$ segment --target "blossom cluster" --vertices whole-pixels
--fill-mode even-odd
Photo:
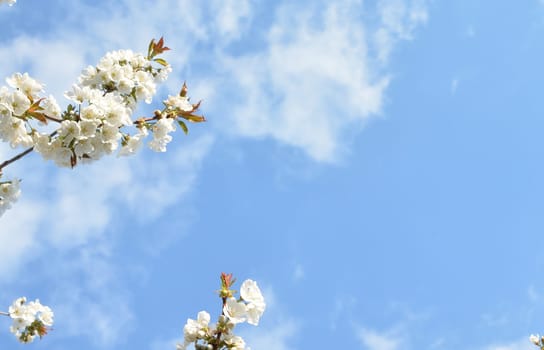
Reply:
[[[539,347],[539,349],[543,350],[544,348],[544,336],[540,336],[538,333],[537,335],[531,334],[531,336],[529,338],[530,341],[535,345]]]
[[[8,182],[0,182],[0,216],[7,210],[11,208],[12,204],[17,200],[20,194],[19,184],[19,180],[15,180]]]
[[[261,316],[265,310],[266,306],[264,299],[256,282],[252,280],[247,280],[242,283],[240,290],[240,299],[238,300],[232,296],[227,298],[226,303],[223,309],[224,314],[228,317],[230,321],[236,324],[241,323],[246,321],[250,324],[257,326]]]
[[[10,7],[11,6],[16,3],[16,0],[0,0],[0,5],[7,3]]]
[[[194,345],[195,350],[220,350],[224,349],[239,350],[248,349],[243,338],[234,334],[234,329],[237,324],[247,321],[248,323],[256,326],[266,307],[266,303],[256,282],[252,280],[247,280],[242,283],[240,291],[240,297],[237,301],[233,296],[236,292],[230,289],[234,281],[231,274],[221,274],[222,288],[219,293],[223,301],[223,311],[215,324],[210,324],[211,317],[209,313],[205,311],[199,312],[196,320],[188,319],[184,329],[184,343],[177,345],[177,350],[186,350],[190,343]]]
[[[167,144],[173,139],[170,133],[176,130],[176,123],[185,133],[189,131],[185,122],[203,122],[206,118],[195,114],[201,103],[191,104],[187,95],[187,87],[184,83],[179,94],[172,96],[163,101],[164,109],[155,111],[151,117],[133,120],[132,116],[141,100],[150,103],[157,90],[157,84],[166,80],[171,70],[170,65],[158,55],[169,49],[161,37],[159,41],[152,40],[149,46],[147,56],[127,50],[120,50],[107,53],[96,65],[85,68],[76,83],[65,95],[71,102],[63,111],[53,96],[42,96],[44,86],[26,73],[16,73],[6,80],[9,87],[0,87],[0,140],[8,143],[14,148],[21,146],[33,149],[46,160],[51,160],[61,167],[73,167],[80,163],[89,163],[118,150],[118,156],[132,155],[140,149],[145,137],[152,133],[153,137],[149,144],[150,149],[159,152],[165,152]],[[52,132],[39,131],[50,122],[58,123],[58,127]],[[3,208],[9,208],[0,201],[0,216]],[[16,181],[4,181],[11,184],[16,188]],[[0,168],[0,177],[2,168],[7,164],[1,163]],[[11,204],[13,200],[4,202]]]
[[[10,331],[15,335],[20,342],[25,343],[30,343],[37,337],[42,337],[47,334],[48,331],[53,324],[53,319],[54,315],[52,310],[48,307],[41,304],[38,299],[27,303],[26,297],[22,297],[15,300],[9,308],[9,315],[13,321]]]

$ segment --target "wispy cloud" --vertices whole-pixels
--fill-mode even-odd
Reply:
[[[109,157],[90,165],[81,165],[72,170],[68,169],[59,169],[53,178],[48,174],[33,173],[33,186],[23,186],[23,196],[28,192],[44,193],[42,187],[50,188],[43,196],[27,206],[38,207],[45,210],[33,210],[21,208],[24,212],[17,211],[3,218],[3,227],[20,227],[25,223],[25,228],[33,227],[36,232],[38,224],[28,225],[19,217],[26,215],[38,222],[41,233],[42,240],[58,248],[63,247],[70,248],[84,243],[90,238],[101,235],[114,221],[117,212],[126,211],[134,213],[143,221],[153,220],[164,210],[181,199],[193,186],[202,161],[213,143],[213,137],[209,135],[188,142],[183,146],[163,154],[144,155],[128,158]],[[35,167],[44,166],[38,155],[29,161]],[[9,234],[3,228],[1,237]],[[178,133],[177,138],[184,138],[182,134]],[[8,239],[17,240],[16,236]]]
[[[361,22],[360,11],[356,4],[349,2],[330,4],[322,9],[308,8],[293,8],[293,5],[279,7],[275,21],[269,29],[266,40],[268,46],[261,51],[222,57],[222,66],[227,69],[221,84],[227,83],[235,94],[222,103],[231,106],[229,113],[240,135],[259,138],[270,137],[284,144],[300,148],[317,161],[332,161],[343,151],[342,136],[348,134],[350,126],[361,126],[371,114],[380,113],[383,93],[389,81],[386,76],[379,76],[373,71],[368,54],[366,32]]]
[[[378,11],[381,23],[374,35],[374,39],[377,47],[378,57],[382,63],[387,63],[392,51],[399,40],[411,40],[415,29],[419,26],[426,23],[428,19],[427,5],[427,1],[423,0],[414,0],[410,1],[404,0],[380,0],[378,3]]]
[[[455,95],[457,91],[459,84],[459,79],[455,78],[453,78],[450,85],[450,91],[452,95]]]
[[[58,261],[51,263],[54,267],[54,274],[50,273],[47,277],[57,282],[57,288],[48,296],[55,311],[57,320],[56,329],[62,329],[62,337],[77,337],[86,336],[96,345],[103,347],[110,347],[126,341],[129,335],[129,330],[135,318],[130,301],[130,294],[121,282],[121,273],[112,260],[112,253],[108,243],[101,240],[88,247],[82,248],[77,251],[78,252],[60,255]],[[62,263],[70,258],[72,264]]]
[[[232,40],[238,39],[242,33],[247,31],[247,27],[251,18],[252,5],[250,0],[214,0],[212,3],[212,12],[215,17],[215,29],[219,34],[221,36],[229,42]]]
[[[286,313],[282,304],[276,299],[275,294],[272,288],[269,286],[263,289],[263,294],[267,303],[267,308],[258,327],[253,327],[249,326],[243,329],[240,333],[246,342],[247,346],[253,349],[282,350],[293,350],[297,349],[292,344],[292,340],[294,340],[300,327],[299,322],[294,319],[290,314]]]
[[[527,335],[527,337],[522,338],[516,341],[510,342],[512,343],[498,344],[490,345],[483,348],[481,349],[484,350],[532,350],[536,349],[535,345],[532,344],[529,340],[529,335]]]
[[[228,106],[229,121],[234,123],[233,133],[246,137],[261,138],[271,138],[282,144],[300,149],[316,161],[335,162],[349,151],[349,140],[357,134],[371,116],[379,115],[383,108],[385,92],[390,80],[387,70],[388,59],[398,41],[411,39],[416,27],[426,22],[428,18],[425,1],[390,1],[380,1],[375,9],[366,9],[360,1],[347,1],[328,3],[322,6],[280,5],[276,10],[274,20],[268,29],[264,38],[266,45],[255,50],[233,54],[220,53],[220,68],[213,70],[223,78],[209,77],[230,94],[226,96],[213,95],[213,99],[220,100],[220,106]],[[365,11],[375,13],[380,19],[378,25],[365,21]]]
[[[371,329],[366,328],[362,328],[358,330],[357,335],[362,345],[364,350],[396,350],[401,348],[401,340],[398,335],[391,331],[381,332]]]

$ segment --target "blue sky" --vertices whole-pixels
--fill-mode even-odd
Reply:
[[[0,77],[24,70],[39,79],[59,101],[84,66],[95,64],[105,52],[123,48],[144,51],[150,38],[164,36],[172,51],[165,56],[175,70],[151,106],[141,107],[146,113],[187,80],[193,99],[204,99],[202,109],[209,122],[193,126],[187,138],[180,131],[165,154],[144,151],[132,158],[110,158],[71,170],[57,169],[34,154],[6,169],[6,176],[23,178],[20,202],[0,219],[0,303],[4,309],[21,294],[54,307],[56,319],[55,330],[33,347],[45,349],[174,349],[186,320],[202,309],[218,314],[220,301],[214,294],[222,271],[259,281],[269,305],[258,328],[239,328],[252,350],[328,349],[345,348],[368,350],[528,350],[535,347],[527,340],[531,333],[543,332],[544,293],[542,243],[544,196],[544,109],[542,105],[544,9],[543,1],[512,2],[396,0],[360,1],[171,0],[101,1],[20,0],[14,7],[0,7]],[[0,319],[0,349],[22,347],[8,331],[9,319]],[[2,144],[0,154],[2,160],[16,152]]]

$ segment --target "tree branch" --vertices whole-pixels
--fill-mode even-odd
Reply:
[[[0,173],[3,168],[16,161],[22,158],[33,151],[34,147],[31,147],[26,150],[20,153],[12,158],[7,160],[0,164]]]

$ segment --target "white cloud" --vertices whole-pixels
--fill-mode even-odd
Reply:
[[[375,31],[374,38],[378,53],[379,60],[383,63],[387,62],[394,47],[399,40],[411,40],[413,37],[413,31],[419,26],[426,23],[428,19],[426,0],[414,0],[410,1],[404,0],[380,0],[378,3],[378,11],[381,21],[380,27]]]
[[[394,350],[401,349],[401,339],[395,334],[389,331],[387,332],[379,332],[375,330],[364,328],[360,328],[357,333],[357,336],[363,346],[363,349],[368,350]]]
[[[536,349],[535,345],[532,344],[529,340],[529,336],[525,337],[520,339],[520,340],[505,344],[497,344],[488,346],[483,348],[485,350],[532,350]]]
[[[297,263],[294,268],[293,275],[294,282],[295,281],[299,281],[304,278],[305,274],[305,270],[303,266],[301,264]]]
[[[178,131],[178,142],[185,142],[183,146],[176,147],[172,144],[171,150],[163,154],[138,155],[134,157],[118,159],[114,157],[109,157],[90,165],[81,165],[73,169],[58,169],[49,172],[44,170],[50,167],[35,154],[16,165],[23,179],[21,199],[2,218],[0,233],[0,274],[4,279],[17,274],[23,263],[39,259],[48,249],[60,253],[88,243],[91,244],[108,233],[112,242],[118,237],[112,228],[119,224],[116,220],[121,214],[139,217],[135,222],[151,222],[173,205],[180,202],[195,185],[196,175],[199,171],[201,162],[213,143],[213,137],[208,135],[190,141]]]
[[[157,350],[174,349],[176,348],[176,344],[180,344],[183,343],[183,337],[175,337],[177,338],[173,338],[165,340],[156,340],[151,343],[149,349],[152,350]]]
[[[457,91],[459,84],[459,79],[455,78],[451,80],[450,89],[452,95],[455,95]]]
[[[330,329],[332,330],[336,330],[339,322],[341,327],[342,326],[345,315],[347,311],[355,309],[358,301],[356,297],[347,295],[349,296],[338,296],[333,300],[333,304],[331,312],[329,317]]]
[[[35,237],[40,228],[41,214],[45,208],[39,203],[24,201],[15,204],[13,208],[9,210],[3,215],[0,231],[0,275],[4,281],[9,278],[13,278],[19,270],[19,267],[25,262],[33,259],[39,247],[38,243]]]
[[[75,254],[61,255],[50,264],[54,271],[48,274],[48,278],[56,282],[57,287],[49,297],[56,316],[56,327],[62,330],[62,337],[76,337],[87,336],[96,346],[107,347],[126,341],[129,335],[129,330],[135,318],[130,301],[129,292],[120,284],[120,271],[113,262],[111,250],[107,243],[95,241],[91,246],[79,249]],[[66,259],[70,259],[72,264],[65,264]]]
[[[289,341],[296,333],[297,329],[296,322],[289,320],[279,323],[272,327],[260,327],[244,334],[244,338],[247,345],[253,349],[280,350],[284,350],[295,349],[289,345]]]
[[[359,6],[350,2],[329,4],[321,12],[312,8],[304,9],[283,6],[278,11],[276,20],[269,29],[267,40],[268,47],[263,51],[236,56],[224,56],[223,65],[228,69],[223,82],[233,82],[228,91],[235,91],[239,100],[224,101],[225,105],[230,105],[229,114],[232,118],[239,134],[258,138],[271,137],[285,144],[300,148],[317,161],[331,161],[342,152],[343,145],[340,141],[354,125],[356,129],[365,123],[369,116],[381,112],[383,91],[389,82],[387,76],[379,76],[373,71],[368,53],[366,33],[361,22]]]
[[[474,38],[476,35],[476,31],[473,25],[469,25],[466,30],[466,33],[467,37],[472,38]]]
[[[380,0],[374,9],[360,1],[348,0],[311,6],[288,3],[278,4],[273,16],[274,20],[268,28],[259,27],[259,32],[268,32],[264,42],[267,46],[230,54],[222,51],[230,42],[245,36],[256,38],[257,21],[253,18],[257,3],[251,0],[202,2],[194,0],[123,1],[97,7],[79,6],[70,8],[69,27],[77,19],[78,31],[67,30],[62,22],[57,22],[38,40],[22,36],[15,38],[0,50],[0,59],[7,63],[0,70],[5,76],[19,68],[21,61],[58,96],[70,86],[82,67],[95,63],[105,51],[121,48],[144,49],[149,38],[164,35],[168,45],[175,50],[167,56],[178,75],[194,64],[211,66],[216,76],[200,78],[214,83],[189,82],[190,86],[203,86],[214,99],[206,101],[206,108],[227,116],[228,123],[235,126],[233,134],[257,138],[272,138],[280,143],[300,149],[317,161],[335,161],[348,150],[349,141],[364,125],[370,116],[381,114],[386,88],[390,82],[386,64],[398,41],[412,39],[414,30],[428,19],[426,0]],[[179,75],[167,83],[168,90],[177,90],[183,78]],[[207,42],[212,48],[204,55],[196,48],[200,42]],[[369,21],[373,14],[378,20],[375,24]],[[18,63],[7,58],[18,56]],[[231,93],[225,96],[223,88]],[[35,55],[36,49],[43,54]]]
[[[327,3],[322,6],[280,5],[276,11],[274,20],[267,31],[265,47],[249,52],[233,54],[220,53],[221,64],[213,73],[222,75],[221,79],[210,77],[211,81],[216,81],[217,90],[228,91],[228,95],[217,92],[212,98],[220,104],[212,102],[214,111],[227,111],[229,126],[221,128],[246,137],[261,138],[272,138],[280,143],[300,149],[316,161],[333,162],[348,152],[349,141],[365,124],[369,118],[382,112],[385,91],[390,81],[386,67],[391,52],[398,41],[412,39],[415,28],[426,22],[428,18],[425,1],[384,0],[379,2],[375,11],[380,19],[377,25],[368,24],[362,13],[365,9],[360,1],[346,1]]]
[[[249,1],[235,2],[241,6],[234,11],[232,0],[208,23],[208,6],[197,0],[181,0],[135,1],[123,0],[102,8],[70,6],[70,15],[78,20],[77,30],[59,21],[37,40],[22,35],[14,38],[0,49],[0,73],[3,77],[21,69],[21,62],[61,100],[60,94],[67,89],[84,66],[95,63],[105,51],[121,48],[144,49],[150,38],[165,35],[168,44],[176,51],[167,57],[178,73],[189,64],[206,64],[217,67],[218,76],[194,85],[218,99],[206,102],[211,110],[220,111],[234,127],[233,135],[260,138],[270,138],[303,151],[317,161],[334,161],[347,150],[347,141],[372,116],[382,112],[385,89],[390,82],[383,66],[397,40],[410,38],[415,27],[426,20],[425,6],[405,5],[400,1],[380,2],[382,21],[379,28],[367,28],[363,22],[361,1],[331,2],[322,7],[297,7],[293,5],[279,5],[272,24],[267,30],[266,47],[233,55],[222,52],[223,42],[214,46],[208,58],[193,53],[198,42],[213,43],[215,39],[235,40],[249,33],[253,7]],[[22,263],[42,257],[46,247],[62,253],[87,243],[93,247],[115,222],[116,214],[122,211],[152,220],[186,196],[194,184],[202,160],[213,143],[214,136],[204,136],[165,154],[121,160],[110,158],[96,164],[71,170],[33,170],[45,167],[38,157],[24,161],[29,171],[21,172],[24,198],[13,211],[3,216],[0,234],[0,275],[15,274]],[[69,273],[73,278],[80,271],[92,281],[78,286],[71,277],[56,296],[66,305],[57,312],[71,320],[64,324],[72,334],[86,334],[104,344],[113,342],[116,333],[130,325],[132,318],[122,287],[114,290],[103,287],[116,279],[116,274],[103,273],[112,267],[105,252],[91,250],[90,256],[106,262],[91,269],[94,262],[80,256]],[[249,339],[255,339],[254,348],[286,349],[298,325],[288,317],[263,333],[248,333]],[[237,91],[236,96],[224,94],[219,88],[225,82],[228,91]],[[373,35],[381,30],[383,43],[376,44]],[[167,87],[174,88],[180,84],[174,77]],[[375,44],[379,54],[371,54]],[[94,325],[85,330],[87,322]]]
[[[264,296],[267,304],[266,310],[262,317],[258,327],[246,327],[240,330],[240,334],[246,342],[246,346],[255,349],[278,350],[292,350],[296,349],[290,343],[295,338],[300,327],[299,323],[293,319],[291,315],[285,313],[283,306],[276,298],[273,289],[269,286],[265,286],[262,290]]]
[[[212,12],[215,17],[215,25],[218,33],[229,41],[240,37],[244,28],[246,29],[251,16],[251,5],[250,0],[214,0],[212,3]]]

